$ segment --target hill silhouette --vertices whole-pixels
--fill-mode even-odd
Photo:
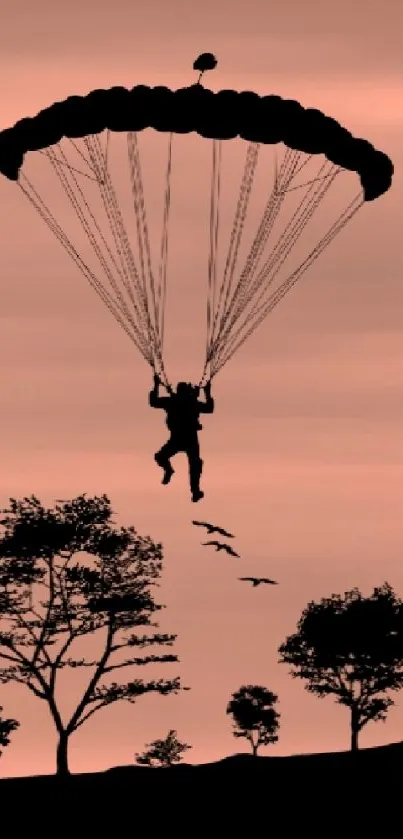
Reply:
[[[27,813],[42,802],[51,801],[53,807],[61,808],[67,819],[90,818],[93,828],[100,819],[117,819],[127,824],[131,822],[152,837],[168,826],[174,811],[178,823],[188,820],[187,835],[192,834],[195,820],[198,826],[208,829],[210,818],[214,818],[218,830],[219,823],[233,829],[244,818],[264,819],[294,829],[305,826],[311,836],[332,836],[332,824],[336,818],[343,837],[356,835],[352,829],[371,830],[370,836],[387,835],[385,831],[403,829],[402,795],[403,767],[403,741],[384,746],[358,750],[354,752],[336,752],[264,757],[247,754],[235,754],[211,763],[201,764],[180,763],[170,768],[154,768],[135,765],[119,766],[95,773],[73,774],[64,780],[52,775],[0,779],[0,801],[23,801]],[[149,830],[151,818],[155,833]]]

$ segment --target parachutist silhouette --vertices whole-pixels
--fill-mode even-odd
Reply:
[[[193,525],[205,527],[209,536],[216,532],[223,536],[227,538],[234,538],[234,534],[229,533],[224,529],[207,522],[193,520],[192,523]]]
[[[221,543],[217,541],[208,541],[210,542],[202,543],[204,545],[212,545],[216,547],[216,551],[224,550],[229,554],[235,557],[239,558],[239,554],[238,554],[233,550],[231,546],[224,544],[226,543]]]
[[[269,578],[265,578],[245,577],[241,577],[243,578],[238,578],[239,580],[244,581],[248,581],[252,582],[253,587],[255,587],[263,583],[274,585],[278,585],[277,581],[275,581]]]
[[[173,456],[180,452],[186,453],[189,465],[190,488],[193,502],[197,502],[205,496],[200,489],[200,479],[202,471],[203,462],[200,457],[198,431],[202,429],[199,420],[199,413],[214,413],[214,401],[211,395],[211,383],[209,382],[204,386],[205,402],[198,400],[199,388],[188,383],[179,382],[175,393],[169,389],[170,396],[159,397],[159,386],[161,382],[157,374],[154,374],[154,387],[149,396],[149,403],[151,407],[164,409],[167,415],[166,422],[171,435],[168,441],[155,455],[155,461],[164,471],[163,484],[167,485],[175,472],[170,461]]]

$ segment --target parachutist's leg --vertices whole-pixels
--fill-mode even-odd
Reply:
[[[171,439],[155,454],[154,458],[156,462],[164,471],[164,475],[162,482],[165,486],[169,483],[174,473],[174,470],[170,462],[170,458],[174,456],[177,452],[177,448]]]
[[[188,458],[189,466],[190,487],[192,495],[192,501],[196,502],[204,497],[204,493],[200,489],[200,480],[203,466],[203,462],[200,457],[199,447],[198,443],[187,449],[186,453]]]
[[[203,462],[200,458],[191,463],[192,464],[190,468],[190,484],[192,496],[192,501],[196,502],[204,497],[204,493],[200,488],[200,479],[202,472]]]

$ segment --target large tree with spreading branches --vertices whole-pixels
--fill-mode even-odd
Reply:
[[[34,496],[10,500],[9,508],[2,511],[0,525],[0,683],[17,682],[47,704],[58,735],[56,766],[58,775],[68,775],[68,745],[70,736],[100,709],[122,700],[135,702],[139,696],[152,691],[165,695],[181,690],[180,679],[111,681],[110,674],[148,664],[178,662],[177,656],[170,654],[135,655],[135,650],[173,645],[176,636],[143,630],[159,625],[150,618],[164,606],[154,603],[151,587],[157,585],[162,566],[162,546],[153,542],[150,537],[140,537],[134,527],[115,527],[108,496],[88,497],[84,494],[71,500],[57,502],[53,508],[47,508]],[[58,705],[57,676],[65,668],[88,668],[91,672],[80,700],[67,719],[63,719]],[[79,657],[80,639],[96,634],[102,638],[102,651],[97,661]]]
[[[403,604],[387,582],[380,587],[374,589],[372,595],[366,597],[356,588],[341,595],[335,594],[318,602],[310,602],[304,610],[298,624],[297,632],[287,638],[279,649],[281,662],[291,665],[291,675],[306,681],[305,689],[320,698],[332,695],[337,702],[350,710],[350,744],[352,752],[358,750],[358,734],[368,722],[385,721],[388,709],[395,703],[388,694],[400,690],[403,686]]]

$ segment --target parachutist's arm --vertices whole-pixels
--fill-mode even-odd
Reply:
[[[207,397],[205,402],[198,401],[198,408],[200,413],[209,414],[213,413],[214,411],[215,404],[214,403],[214,399],[211,396]]]
[[[160,380],[156,375],[154,378],[154,388],[150,391],[149,396],[149,403],[150,407],[155,408],[165,408],[169,401],[169,397],[159,397],[159,390]]]
[[[170,401],[170,397],[159,397],[155,390],[151,390],[149,394],[149,403],[150,407],[155,408],[167,408]]]
[[[213,413],[215,405],[214,400],[211,395],[211,384],[210,382],[204,387],[205,397],[205,402],[198,401],[198,407],[200,413]]]

